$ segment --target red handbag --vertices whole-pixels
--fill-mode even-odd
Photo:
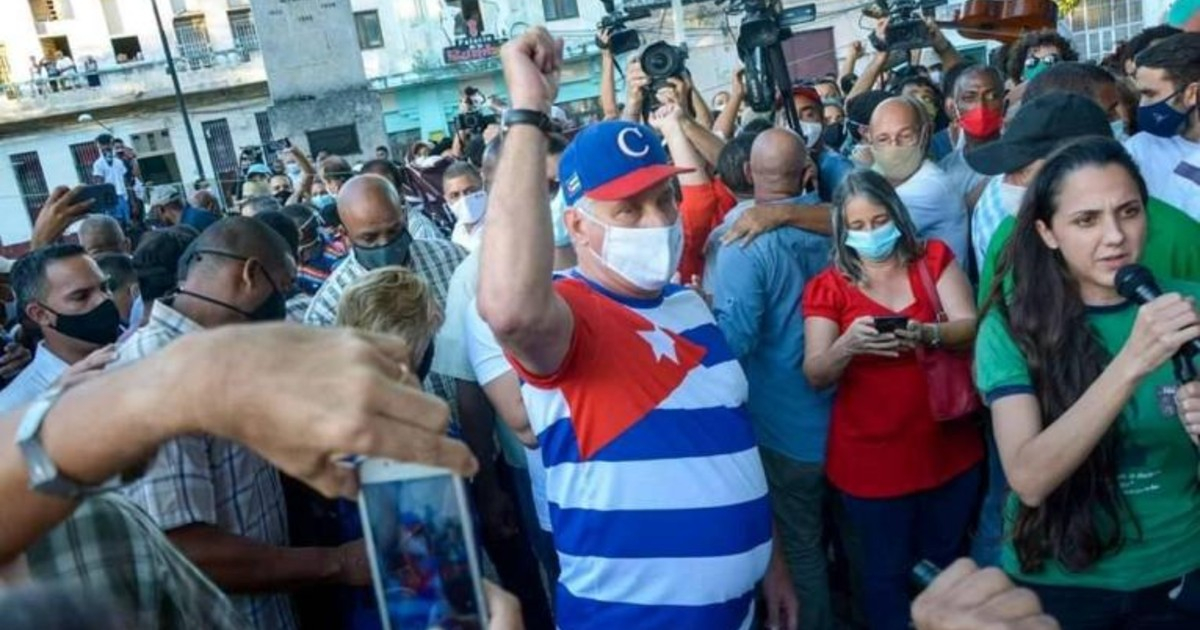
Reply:
[[[955,350],[917,346],[917,357],[926,377],[928,395],[935,420],[942,422],[969,418],[983,407],[974,382],[972,372],[973,354],[971,350]],[[936,321],[941,324],[948,320],[930,273],[924,260],[918,263],[922,284],[936,311]]]

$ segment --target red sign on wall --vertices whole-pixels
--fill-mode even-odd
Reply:
[[[448,64],[482,60],[497,57],[504,42],[491,33],[474,37],[457,38],[454,46],[448,47],[443,49],[444,62]]]

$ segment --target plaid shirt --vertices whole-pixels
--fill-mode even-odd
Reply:
[[[277,471],[251,451],[233,442],[207,435],[196,434],[177,438],[163,445],[143,477],[135,483],[122,489],[123,493],[144,509],[163,531],[200,523],[212,525],[226,532],[278,547],[288,546],[284,499]],[[203,329],[160,300],[153,305],[150,321],[119,347],[117,357],[110,369],[133,362],[161,349],[182,336]],[[287,595],[255,595],[230,598],[255,628],[268,629],[297,627]]]
[[[1002,177],[993,177],[985,186],[975,207],[971,220],[971,239],[976,265],[976,269],[982,271],[985,266],[987,254],[992,237],[995,233],[1004,219],[1010,215],[1004,204],[1002,193]]]
[[[424,280],[439,308],[445,313],[447,296],[451,279],[456,269],[466,257],[466,250],[446,240],[429,240],[414,238],[410,247],[409,268]],[[339,302],[347,287],[359,279],[368,272],[351,253],[333,273],[314,298],[304,318],[304,323],[311,326],[330,327],[335,325]],[[425,389],[447,401],[451,410],[453,431],[457,431],[456,387],[453,378],[432,372],[426,380]]]
[[[121,612],[130,614],[138,629],[237,629],[250,627],[226,596],[174,547],[145,513],[118,494],[112,493],[87,499],[71,516],[40,539],[25,552],[31,578],[66,585],[79,585],[91,594],[120,607]]]

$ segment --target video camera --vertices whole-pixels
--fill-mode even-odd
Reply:
[[[781,93],[791,89],[791,81],[780,45],[793,35],[792,27],[816,20],[816,4],[807,4],[781,9],[779,0],[733,0],[726,9],[727,14],[744,13],[737,40],[738,51],[746,72],[745,81],[747,101],[755,112],[767,112],[773,109]],[[798,127],[798,118],[790,99],[784,98],[784,107],[789,124],[794,128]],[[727,0],[717,0],[718,6]]]
[[[877,34],[873,33],[868,37],[873,46],[879,51],[905,51],[925,48],[931,46],[928,29],[924,21],[924,15],[930,13],[935,7],[946,4],[946,0],[875,0],[875,4],[863,10],[865,15],[878,18],[886,17],[888,21],[885,33],[885,41],[880,41]]]
[[[498,118],[492,110],[481,104],[483,100],[482,94],[476,87],[468,86],[463,91],[464,97],[463,101],[469,110],[459,114],[456,119],[456,128],[475,134],[481,134],[489,125],[498,123]]]
[[[634,51],[641,47],[641,40],[638,32],[625,24],[629,21],[650,17],[651,13],[649,9],[640,9],[624,11],[617,11],[614,6],[614,0],[601,0],[607,13],[597,25],[597,30],[609,30],[609,41],[606,46],[597,36],[595,44],[602,49],[608,48],[614,56]]]

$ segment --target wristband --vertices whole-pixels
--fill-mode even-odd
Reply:
[[[536,127],[544,133],[548,133],[554,130],[550,116],[543,111],[524,109],[509,109],[504,113],[502,123],[503,129],[507,131],[511,127],[515,125],[528,125]]]

